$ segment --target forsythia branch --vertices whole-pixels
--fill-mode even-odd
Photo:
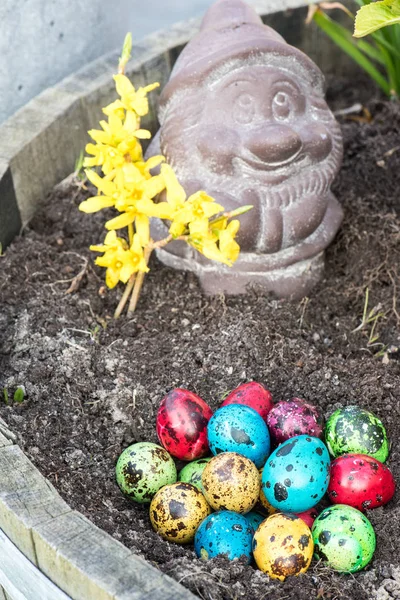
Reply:
[[[201,190],[187,197],[172,168],[161,155],[144,160],[140,140],[151,138],[150,132],[141,128],[141,118],[149,112],[147,95],[160,85],[155,83],[136,89],[124,73],[132,49],[132,39],[129,33],[125,39],[117,73],[114,77],[118,98],[102,110],[108,119],[99,121],[101,129],[88,131],[94,143],[87,143],[84,165],[88,179],[97,190],[96,194],[80,204],[80,211],[92,213],[111,207],[118,214],[104,223],[107,231],[103,244],[90,246],[91,250],[103,254],[95,259],[96,264],[106,268],[106,285],[112,289],[120,282],[127,285],[115,313],[115,318],[119,317],[130,297],[128,316],[134,312],[140,295],[145,275],[149,270],[148,263],[153,250],[164,247],[173,240],[184,241],[210,259],[218,261],[230,266],[237,260],[240,248],[235,239],[241,223],[235,218],[250,210],[253,206],[245,206],[229,212],[211,196]],[[169,221],[169,235],[162,240],[155,241],[150,238],[150,221],[153,217]],[[115,231],[127,228],[127,233],[120,238]],[[156,167],[160,171],[157,175],[151,173]],[[96,172],[95,168],[99,168],[101,173]]]

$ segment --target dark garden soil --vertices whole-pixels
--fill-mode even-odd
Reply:
[[[370,567],[357,575],[339,575],[314,562],[306,575],[281,582],[273,581],[251,566],[219,560],[200,562],[192,549],[164,542],[151,530],[146,507],[134,505],[122,497],[114,481],[114,468],[119,453],[129,444],[143,440],[156,442],[155,419],[159,402],[171,388],[179,386],[195,391],[215,409],[227,392],[242,382],[254,379],[268,387],[276,400],[300,396],[319,406],[326,416],[343,405],[358,404],[376,413],[385,423],[392,445],[389,464],[400,485],[400,279],[400,106],[377,98],[366,102],[373,121],[362,122],[340,117],[345,139],[345,160],[333,190],[345,208],[345,220],[340,233],[328,251],[325,278],[307,299],[294,303],[278,301],[254,289],[245,297],[204,297],[194,276],[163,267],[154,258],[135,317],[114,322],[111,318],[122,290],[108,291],[87,247],[102,240],[104,214],[83,215],[76,208],[85,195],[73,182],[59,184],[30,225],[0,259],[0,385],[11,396],[19,384],[25,386],[26,398],[22,404],[1,405],[0,415],[8,422],[26,453],[74,509],[80,511],[99,526],[205,600],[363,599],[400,597],[400,493],[386,506],[367,513],[377,532],[377,549]],[[335,110],[360,101],[360,88],[367,96],[368,86],[351,88],[335,83],[327,95]],[[372,333],[372,323],[353,333],[362,316],[366,286],[369,290],[369,307],[382,313]],[[80,274],[71,293],[67,293],[73,278]]]

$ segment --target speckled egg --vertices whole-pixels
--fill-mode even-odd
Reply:
[[[224,452],[236,452],[246,457],[255,463],[258,468],[262,467],[265,463],[270,451],[270,438],[267,426],[262,417],[253,409],[247,406],[236,404],[231,404],[218,409],[211,418],[208,425],[208,438],[210,449],[214,455]]]
[[[205,498],[214,510],[228,510],[240,513],[246,513],[250,511],[256,503],[259,496],[260,488],[260,483],[258,470],[252,462],[244,456],[231,452],[219,454],[212,458],[203,471],[202,480]]]
[[[141,442],[132,445],[125,449],[120,456],[117,462],[116,469],[116,480],[122,492],[128,497],[136,502],[143,503],[150,502],[155,493],[162,487],[168,484],[175,483],[177,479],[177,473],[174,461],[167,451],[162,447],[152,443]]]
[[[316,558],[324,560],[333,569],[340,572],[355,572],[364,568],[372,559],[376,543],[375,533],[371,524],[364,514],[352,507],[339,504],[327,508],[321,512],[315,521],[312,530]]]
[[[209,515],[211,511],[204,496],[199,489],[188,483],[182,482],[178,482],[173,484],[165,486],[159,490],[153,499],[150,505],[150,518],[153,529],[162,537],[168,541],[183,544],[193,541],[197,529],[203,520]]]
[[[249,564],[252,557],[252,540],[254,531],[252,527],[245,516],[231,511],[220,511],[209,516],[203,521],[196,532],[194,544],[195,551],[198,557],[205,560],[224,555],[230,560],[239,559],[244,559]]]
[[[349,406],[335,411],[327,421],[325,429],[325,438],[327,446],[332,456],[336,457],[348,453],[357,453],[369,455],[384,463],[388,456],[389,450],[389,446],[386,431],[381,421],[372,413],[357,406]]]
[[[250,511],[244,515],[247,520],[250,524],[254,532],[258,529],[259,525],[264,521],[266,517],[262,515],[255,511]]]
[[[263,469],[259,469],[260,483],[260,492],[259,496],[258,503],[262,507],[262,511],[267,515],[265,516],[269,516],[278,512],[279,512],[277,508],[273,507],[267,500],[264,493],[262,486],[262,475]]]
[[[269,517],[258,527],[253,539],[253,554],[258,568],[274,579],[285,580],[286,577],[306,572],[311,562],[313,554],[313,541],[310,529],[303,520],[293,515],[279,513]]]
[[[185,389],[176,388],[167,394],[162,401],[157,416],[157,434],[161,443],[171,455],[183,460],[192,460],[200,458],[209,453],[207,438],[207,426],[212,413],[211,409],[199,396]]]
[[[383,463],[369,456],[361,454],[348,454],[336,458],[331,464],[331,476],[328,488],[328,496],[333,504],[346,504],[363,511],[383,505],[390,501],[394,494],[396,485],[390,469]]]
[[[288,401],[279,401],[270,411],[267,418],[267,423],[270,433],[272,442],[276,445],[280,444],[290,438],[300,435],[307,435],[315,437],[322,437],[323,429],[323,418],[314,406],[299,398],[294,398]]]
[[[300,513],[296,513],[296,516],[302,519],[310,529],[311,529],[314,522],[318,515],[318,511],[314,508],[312,508]]]
[[[202,479],[202,475],[205,467],[211,459],[211,458],[204,458],[188,463],[179,473],[178,479],[196,486],[203,493]]]
[[[262,489],[268,502],[273,506],[284,512],[297,513],[305,511],[317,504],[326,492],[329,481],[329,468],[330,460],[328,450],[319,438],[304,435],[291,438],[279,446],[269,457],[264,467],[262,477]]]
[[[232,404],[237,404],[249,406],[258,412],[263,419],[266,420],[268,414],[273,406],[272,394],[259,383],[252,381],[254,382],[245,383],[240,385],[230,393],[222,403],[221,406],[224,406]]]

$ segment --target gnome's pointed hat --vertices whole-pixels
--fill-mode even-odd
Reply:
[[[255,11],[241,0],[218,0],[209,9],[203,19],[199,33],[190,41],[180,55],[171,74],[170,80],[165,87],[160,100],[161,109],[176,92],[193,85],[201,83],[205,78],[228,62],[237,59],[246,59],[253,56],[263,55],[262,64],[266,64],[265,57],[268,53],[272,56],[282,57],[282,61],[293,69],[297,67],[308,80],[312,87],[322,92],[324,83],[323,75],[317,66],[303,52],[288,44],[276,31],[265,25]]]

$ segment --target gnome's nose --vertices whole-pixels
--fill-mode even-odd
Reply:
[[[282,124],[270,124],[249,132],[249,140],[246,145],[249,150],[263,162],[268,165],[277,166],[291,162],[300,152],[302,145],[299,135],[289,126]]]

